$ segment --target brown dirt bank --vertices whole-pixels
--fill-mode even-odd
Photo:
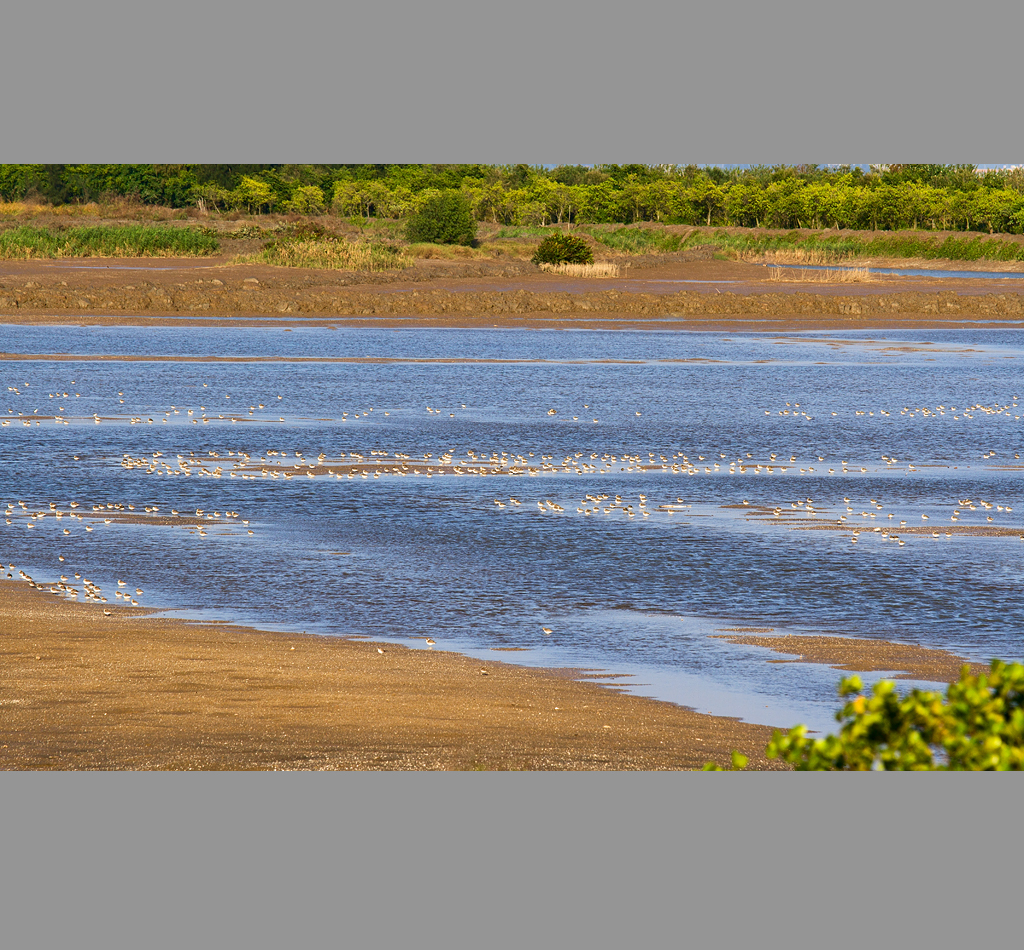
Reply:
[[[795,659],[768,661],[774,663],[805,662],[825,664],[845,671],[901,671],[893,679],[916,679],[937,682],[951,682],[958,679],[963,665],[968,664],[975,674],[989,669],[983,664],[974,663],[948,652],[886,641],[824,636],[769,636],[730,634],[721,634],[714,637],[734,643],[764,647],[778,653],[794,655]]]
[[[765,268],[737,262],[692,260],[660,262],[617,280],[572,280],[537,272],[533,265],[421,261],[408,270],[382,275],[230,264],[222,259],[17,261],[0,262],[0,317],[10,322],[148,323],[170,315],[187,317],[199,324],[227,319],[271,317],[304,324],[318,320],[350,324],[477,326],[505,325],[598,326],[635,324],[657,318],[659,326],[701,329],[711,326],[772,329],[781,326],[841,326],[960,325],[993,320],[1024,326],[1024,294],[1006,281],[982,280],[930,281],[916,278],[870,281],[863,284],[779,283],[765,279]]]
[[[751,756],[753,768],[780,768],[762,755],[772,730],[623,694],[579,679],[582,672],[531,670],[439,651],[418,651],[348,640],[263,632],[239,627],[154,619],[140,609],[113,607],[108,618],[100,606],[64,602],[14,581],[0,581],[0,703],[3,718],[0,769],[693,769],[710,760],[726,765],[734,747]]]

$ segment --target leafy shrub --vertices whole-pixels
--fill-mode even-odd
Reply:
[[[476,223],[469,201],[458,192],[450,191],[431,196],[409,220],[406,231],[407,240],[413,243],[423,243],[472,245],[476,235]]]
[[[861,680],[855,676],[843,680],[839,688],[840,696],[852,697],[835,717],[843,725],[839,734],[813,740],[806,736],[806,726],[797,726],[784,735],[777,731],[765,750],[769,758],[779,757],[801,771],[850,770],[1024,770],[1024,665],[992,659],[989,671],[974,675],[966,665],[958,681],[950,684],[945,694],[915,689],[901,698],[891,681],[876,682],[870,697],[864,695]],[[746,764],[745,757],[733,753],[733,766],[739,768]]]
[[[594,261],[592,250],[586,241],[579,236],[559,232],[550,235],[542,241],[532,259],[533,264],[590,264]]]

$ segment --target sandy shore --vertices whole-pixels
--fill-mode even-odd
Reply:
[[[915,645],[847,637],[795,635],[791,636],[756,635],[734,633],[714,635],[733,643],[763,647],[777,653],[789,655],[787,659],[775,659],[767,661],[774,663],[807,662],[825,664],[837,670],[860,672],[885,670],[893,673],[891,679],[912,679],[939,682],[950,682],[958,679],[964,664],[969,665],[975,674],[988,670],[985,664],[972,663],[946,651],[923,648]]]
[[[701,768],[708,760],[726,764],[733,748],[750,755],[752,768],[779,768],[762,754],[773,729],[629,695],[586,681],[594,672],[537,670],[478,660],[441,650],[411,650],[398,646],[157,618],[140,609],[71,603],[16,581],[0,581],[3,735],[0,744],[0,769],[402,769],[653,770]],[[882,642],[832,638],[728,636],[733,642],[757,645],[845,669],[900,669],[917,678],[955,678],[964,660],[943,652]]]
[[[265,632],[220,624],[214,625],[153,618],[140,609],[112,608],[66,602],[15,581],[0,581],[0,623],[3,672],[0,687],[4,726],[0,750],[0,769],[694,769],[711,760],[726,764],[733,747],[748,753],[757,767],[772,767],[762,754],[772,729],[701,714],[670,704],[625,695],[583,680],[571,671],[543,671],[477,660],[440,650],[414,650],[359,641]]]

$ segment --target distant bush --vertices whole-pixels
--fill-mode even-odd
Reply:
[[[534,264],[592,264],[594,260],[592,250],[586,241],[578,236],[559,232],[550,235],[542,241],[532,259]]]
[[[448,191],[429,197],[421,208],[409,220],[406,231],[407,240],[413,243],[472,245],[476,235],[476,223],[469,201],[458,192]]]

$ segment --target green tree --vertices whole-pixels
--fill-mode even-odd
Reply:
[[[545,189],[546,193],[548,214],[558,224],[569,223],[573,221],[581,203],[580,186],[555,183],[552,183],[549,188]]]
[[[945,694],[915,689],[901,698],[891,681],[877,682],[870,696],[865,695],[859,678],[855,676],[842,681],[839,690],[842,697],[851,697],[836,716],[842,727],[839,734],[810,740],[804,726],[797,726],[784,735],[777,731],[765,750],[769,758],[779,757],[799,770],[1024,770],[1024,664],[1009,664],[993,659],[989,671],[973,675],[966,665],[959,680],[949,686]]]
[[[835,227],[841,227],[848,224],[847,205],[850,199],[851,190],[848,185],[844,188],[833,182],[821,182],[809,187],[807,201],[809,206],[813,206],[816,226]]]
[[[300,214],[313,215],[322,214],[325,209],[325,198],[322,189],[314,185],[299,185],[293,191],[291,199],[285,205],[287,210]]]
[[[476,225],[471,206],[467,198],[457,191],[446,191],[431,197],[411,216],[406,229],[407,240],[414,243],[426,243],[471,245],[475,239]]]
[[[229,205],[232,199],[232,193],[215,182],[211,181],[206,183],[197,185],[195,192],[195,199],[197,207],[201,212],[205,212],[212,208],[218,210]]]
[[[483,220],[489,219],[495,224],[512,224],[515,214],[515,203],[509,196],[508,191],[499,183],[493,183],[478,191],[474,189],[476,216]]]
[[[702,208],[706,213],[706,225],[711,226],[713,215],[724,206],[724,194],[721,188],[708,177],[704,176],[696,181],[690,190],[694,204]]]
[[[332,202],[332,208],[335,213],[343,216],[360,215],[369,216],[370,199],[364,187],[364,183],[359,181],[345,180],[338,180],[334,186]]]
[[[764,189],[756,183],[743,181],[732,183],[725,194],[725,211],[728,224],[748,227],[760,227],[767,204]]]
[[[249,212],[259,214],[264,207],[271,208],[274,198],[274,193],[271,187],[259,179],[247,176],[243,176],[238,186],[233,193],[233,199],[236,205],[246,207]]]

